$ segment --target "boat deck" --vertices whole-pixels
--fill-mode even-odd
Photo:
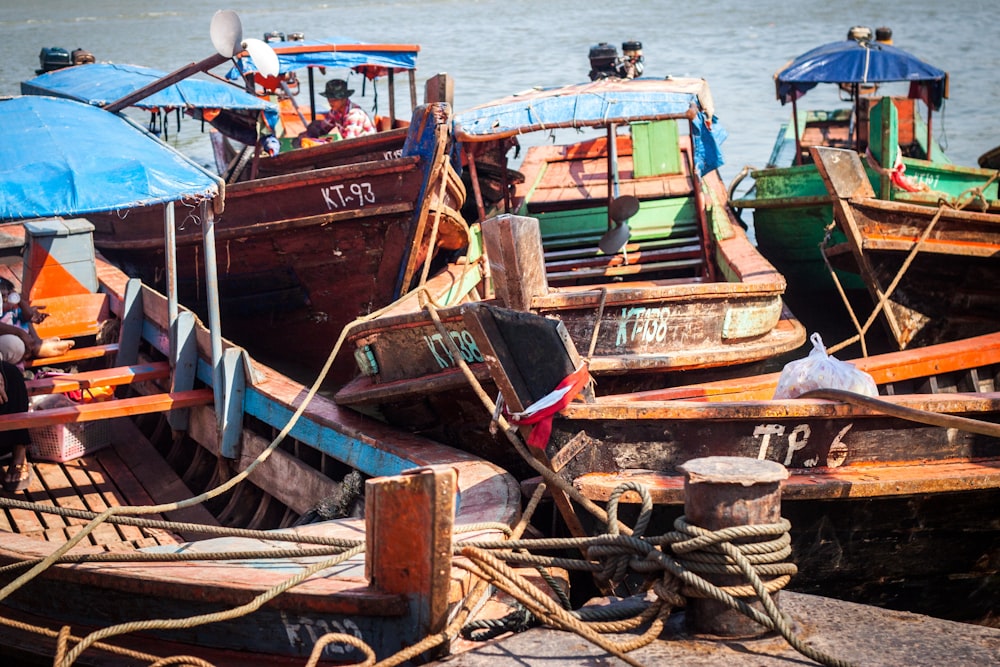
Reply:
[[[28,489],[13,496],[26,502],[48,504],[67,509],[94,512],[100,512],[112,506],[139,506],[175,501],[193,495],[170,467],[128,419],[118,419],[110,428],[110,432],[92,433],[95,438],[110,437],[111,444],[82,457],[63,462],[35,461],[32,481]],[[15,508],[3,508],[0,512],[0,531],[16,533],[60,544],[71,538],[87,523],[87,519]],[[85,543],[111,552],[162,545],[172,545],[186,541],[185,536],[160,529],[104,523],[92,532]],[[219,525],[207,510],[197,507],[172,512],[168,515],[144,515],[145,519],[166,520]],[[92,422],[87,425],[107,429],[107,422]]]
[[[7,496],[30,503],[48,504],[72,511],[101,512],[111,506],[141,506],[173,502],[193,495],[156,449],[128,417],[75,421],[57,413],[67,412],[67,407],[32,412],[40,426],[30,430],[35,445],[60,459],[63,439],[71,436],[75,447],[86,442],[87,454],[65,462],[34,460],[32,480],[28,490]],[[38,377],[28,382],[29,395],[38,396],[97,386],[117,386],[166,377],[165,364],[150,364],[81,372],[76,372],[79,365],[99,360],[117,352],[118,344],[99,344],[95,335],[108,307],[106,294],[67,296],[36,329],[41,337],[56,335],[77,340],[77,345],[63,355],[36,359],[27,363],[30,368],[64,369],[73,373],[63,376]],[[59,544],[75,536],[88,519],[12,507],[0,508],[0,530]],[[109,551],[118,551],[184,542],[198,535],[180,535],[165,530],[105,523],[89,534],[83,544]],[[172,512],[170,516],[146,515],[150,519],[219,525],[213,515],[201,506]],[[20,264],[0,264],[0,275],[21,289]],[[115,400],[74,406],[68,410],[81,412],[105,409],[113,415]],[[147,406],[136,409],[118,408],[121,415],[148,411]],[[11,237],[23,244],[23,230]],[[80,303],[69,304],[64,300],[76,298]],[[143,398],[123,399],[134,404]],[[38,299],[37,303],[59,300]],[[50,420],[39,421],[44,413]]]
[[[533,184],[540,173],[545,176],[531,192],[528,207],[529,213],[537,213],[575,208],[583,202],[606,202],[608,198],[608,158],[602,154],[580,156],[570,152],[571,146],[534,146],[529,149],[522,166],[526,184]],[[681,160],[683,171],[675,174],[665,174],[640,178],[635,178],[633,157],[630,152],[623,152],[618,158],[619,184],[619,196],[631,195],[643,200],[690,196],[693,192],[689,166],[687,160]]]

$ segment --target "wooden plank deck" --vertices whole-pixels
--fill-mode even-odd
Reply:
[[[602,156],[580,160],[567,157],[565,147],[559,146],[530,147],[531,162],[544,166],[544,180],[532,193],[528,207],[529,213],[536,213],[574,208],[584,201],[606,201],[608,197],[608,171],[607,158]],[[689,196],[693,194],[687,160],[682,161],[684,169],[682,173],[641,178],[634,178],[632,154],[625,153],[618,157],[619,175],[619,196],[630,195],[642,200]],[[532,174],[537,173],[539,169],[532,169]]]
[[[64,462],[35,461],[32,483],[27,490],[16,495],[16,499],[76,510],[100,512],[112,506],[139,506],[176,501],[193,495],[175,473],[130,421],[119,419],[112,425],[112,445],[80,458]],[[0,530],[20,534],[58,544],[70,539],[87,523],[86,519],[15,508],[0,509]],[[84,543],[112,552],[152,546],[176,544],[199,535],[178,535],[162,529],[117,525],[105,523],[88,536]],[[194,507],[164,515],[148,515],[144,518],[219,525],[205,508]]]

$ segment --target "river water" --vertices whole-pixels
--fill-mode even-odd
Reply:
[[[46,0],[32,3],[4,2],[0,10],[0,95],[18,95],[20,81],[34,76],[41,47],[85,48],[99,60],[139,64],[170,71],[213,54],[208,25],[217,9],[236,8],[242,19],[245,36],[261,38],[266,31],[299,32],[314,38],[341,36],[372,43],[399,42],[419,44],[418,92],[428,76],[445,71],[455,78],[455,107],[460,110],[531,86],[551,86],[587,80],[589,47],[599,42],[642,41],[648,75],[698,76],[709,80],[719,117],[729,132],[721,174],[728,183],[744,165],[764,166],[780,124],[790,116],[790,107],[782,107],[775,98],[772,74],[792,58],[819,44],[845,38],[850,26],[891,27],[896,45],[950,73],[950,97],[942,113],[934,115],[934,129],[954,162],[974,165],[979,155],[1000,143],[1000,81],[995,70],[1000,60],[1000,15],[993,0],[964,0],[960,3],[914,0],[903,4],[869,1],[717,0],[711,3],[656,2],[639,0],[597,3],[562,0],[351,0],[284,3],[247,0],[234,7],[196,0],[151,3],[144,0]],[[190,154],[211,155],[195,122],[170,139]],[[833,91],[817,87],[803,99],[803,107],[840,106]],[[350,84],[360,92],[360,81],[355,75]]]

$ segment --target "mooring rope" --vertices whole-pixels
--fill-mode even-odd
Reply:
[[[66,509],[0,497],[0,505],[86,518],[89,522],[50,555],[39,559],[28,559],[22,564],[15,564],[12,569],[25,568],[29,569],[0,589],[0,602],[58,562],[76,562],[63,560],[69,551],[87,537],[99,526],[107,522],[257,538],[319,544],[349,549],[336,557],[313,566],[268,590],[249,604],[224,612],[181,619],[159,620],[124,624],[99,630],[82,639],[55,667],[69,667],[86,648],[98,644],[103,648],[108,645],[98,641],[103,638],[150,628],[191,627],[251,613],[261,604],[305,580],[314,573],[333,566],[363,551],[365,545],[349,546],[348,541],[305,535],[293,535],[202,525],[139,519],[125,515],[160,514],[196,505],[225,493],[247,478],[257,466],[264,462],[290,432],[318,392],[347,336],[355,327],[380,315],[402,302],[424,292],[423,286],[380,309],[355,319],[342,330],[326,361],[309,390],[289,420],[272,441],[246,468],[219,486],[185,500],[151,506],[113,506],[99,513]],[[187,556],[175,556],[174,560],[185,560]],[[35,628],[34,632],[45,633],[44,628]],[[205,554],[205,561],[214,559],[210,554]]]

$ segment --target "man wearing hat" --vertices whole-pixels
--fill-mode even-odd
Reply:
[[[375,127],[365,111],[358,105],[352,102],[349,98],[355,91],[347,87],[347,82],[342,79],[332,79],[327,81],[323,95],[329,100],[330,110],[326,115],[310,124],[305,133],[307,137],[316,138],[333,133],[344,139],[375,133]]]

